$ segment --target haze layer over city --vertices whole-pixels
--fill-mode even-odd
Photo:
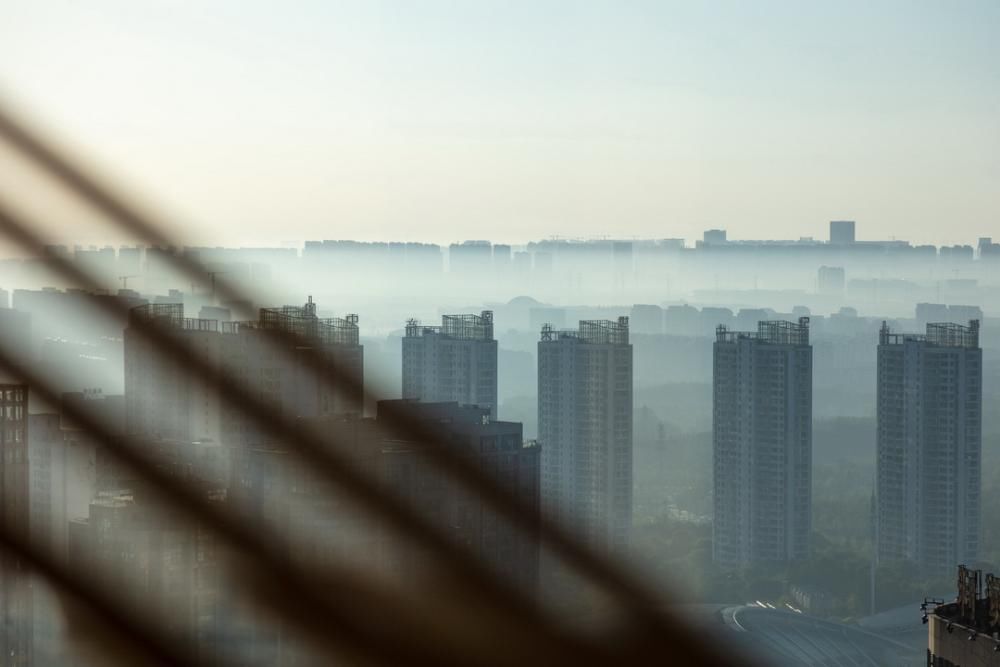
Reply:
[[[198,664],[215,665],[436,664],[989,665],[1000,645],[1000,418],[1000,169],[999,9],[991,3],[812,6],[657,3],[305,4],[290,10],[258,3],[73,5],[11,2],[0,32],[0,623],[0,663],[12,665]]]

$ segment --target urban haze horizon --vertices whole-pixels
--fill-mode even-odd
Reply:
[[[800,236],[777,237],[733,235],[732,227],[722,224],[701,226],[699,233],[687,236],[670,234],[671,228],[664,227],[661,234],[618,233],[592,234],[542,234],[513,238],[502,236],[481,235],[450,238],[445,237],[402,235],[362,236],[347,236],[335,234],[321,234],[307,237],[248,240],[221,237],[217,239],[199,242],[179,237],[177,248],[192,248],[303,249],[307,243],[329,241],[368,244],[408,243],[432,245],[446,249],[451,246],[486,242],[492,245],[505,245],[514,248],[523,248],[540,242],[557,241],[576,243],[621,241],[626,242],[679,242],[683,248],[692,249],[705,242],[705,233],[719,231],[727,233],[724,241],[732,243],[761,243],[794,245],[817,244],[828,242],[829,223],[839,221],[858,222],[856,218],[839,217],[826,219],[816,225],[805,228]],[[891,235],[882,237],[868,233],[866,237],[858,236],[856,243],[904,242],[914,246],[953,247],[975,247],[983,239],[1000,238],[992,228],[984,228],[983,233],[970,238],[956,235],[936,243],[920,241],[907,235]],[[61,238],[51,238],[49,245],[85,249],[144,247],[149,245],[120,239],[95,237],[91,239],[68,236]],[[13,258],[30,256],[18,249],[8,249],[3,256]],[[859,231],[864,231],[864,226],[858,225]]]
[[[662,0],[336,2],[0,0],[0,661],[6,667],[181,664],[292,667],[345,663],[522,666],[531,664],[860,665],[987,667],[1000,649],[1000,460],[1000,1],[807,3]]]
[[[446,240],[498,236],[525,242],[540,230],[559,235],[615,235],[624,223],[627,235],[695,237],[704,227],[725,226],[737,238],[819,235],[825,217],[853,217],[872,229],[871,238],[911,237],[915,242],[940,244],[987,234],[1000,215],[996,196],[1000,86],[998,80],[1000,9],[995,2],[932,3],[888,2],[792,3],[577,2],[573,3],[309,3],[296,9],[230,0],[200,5],[114,0],[97,7],[47,0],[7,0],[0,32],[0,91],[117,177],[113,179],[178,210],[176,236],[196,242],[223,240],[277,242],[318,236],[332,226],[340,237]],[[665,220],[674,228],[666,235],[655,231]]]

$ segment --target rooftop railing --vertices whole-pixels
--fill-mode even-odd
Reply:
[[[759,321],[757,332],[732,331],[722,324],[716,328],[716,341],[723,343],[733,343],[743,339],[748,339],[767,344],[800,346],[809,344],[809,317],[800,317],[797,322],[778,320]]]

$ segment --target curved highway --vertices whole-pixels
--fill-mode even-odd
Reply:
[[[762,664],[779,666],[878,667],[897,667],[926,664],[925,647],[907,644],[868,631],[855,626],[818,619],[804,614],[749,605],[724,608],[719,612],[736,650],[758,656]],[[913,621],[919,625],[919,616]]]

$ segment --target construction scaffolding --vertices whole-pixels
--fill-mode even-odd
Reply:
[[[307,302],[303,307],[285,306],[274,308],[261,308],[258,322],[241,323],[241,327],[286,333],[325,345],[359,345],[358,315],[349,313],[345,318],[319,318],[316,314],[316,305],[310,296]]]
[[[882,345],[898,345],[909,341],[916,342],[922,342],[941,347],[951,347],[975,349],[979,347],[979,334],[980,324],[979,320],[970,320],[967,326],[955,323],[940,322],[926,324],[926,334],[906,333],[892,333],[887,323],[883,321],[878,342]]]
[[[971,320],[968,326],[952,323],[928,323],[926,329],[926,337],[928,342],[939,346],[975,348],[979,347],[979,320]]]
[[[412,318],[407,320],[405,331],[406,337],[419,337],[429,334],[435,334],[463,340],[493,340],[493,312],[489,310],[483,310],[480,315],[470,314],[464,314],[442,315],[442,326],[427,326],[421,325],[420,321]]]
[[[560,339],[573,338],[592,344],[629,344],[629,318],[621,315],[616,321],[608,320],[580,320],[578,329],[557,330],[550,324],[543,325],[541,336],[541,341],[546,342]]]
[[[766,344],[779,345],[793,345],[797,346],[809,344],[809,317],[800,317],[796,323],[784,320],[767,320],[758,322],[758,328],[756,332],[742,331],[732,331],[722,324],[716,328],[716,341],[722,343],[733,343],[743,339],[755,340]]]
[[[167,304],[146,304],[129,309],[129,326],[136,326],[140,324],[157,326],[169,329],[196,331],[219,332],[219,320],[184,317],[184,308],[182,303],[169,303]]]

